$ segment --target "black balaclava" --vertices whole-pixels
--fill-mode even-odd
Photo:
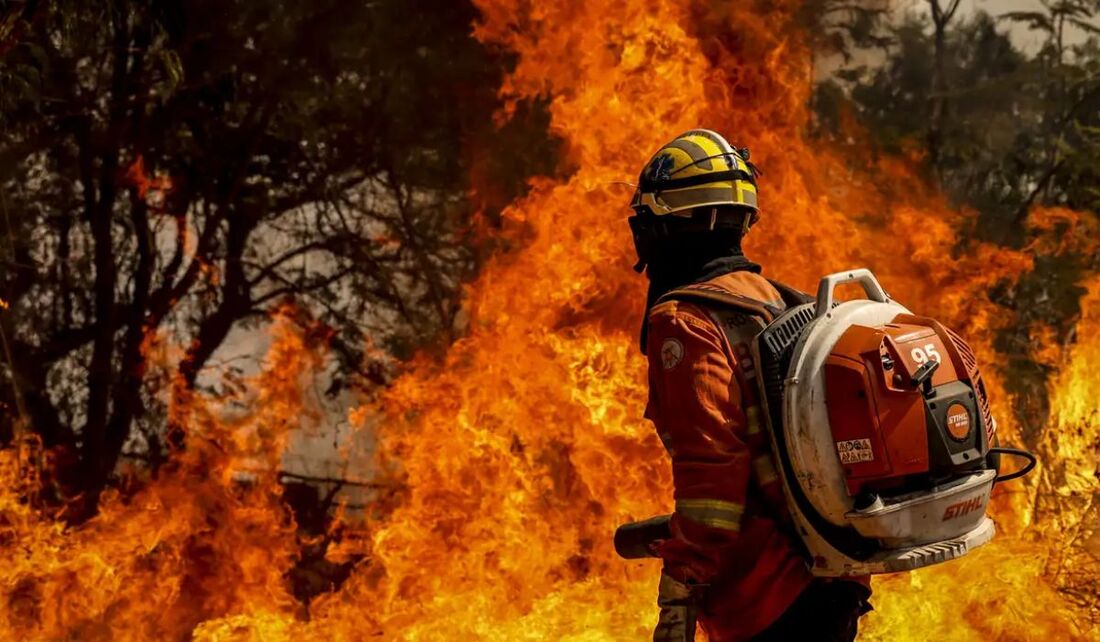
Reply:
[[[679,234],[663,246],[662,250],[650,259],[646,272],[650,282],[647,295],[646,312],[642,325],[641,338],[641,349],[645,353],[649,310],[664,294],[679,287],[710,280],[729,273],[740,271],[761,272],[761,267],[747,259],[742,252],[741,245],[742,232],[740,227],[725,227],[713,230],[696,230]]]

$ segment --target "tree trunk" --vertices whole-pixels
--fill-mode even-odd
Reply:
[[[947,126],[948,104],[947,57],[946,33],[947,27],[959,5],[959,0],[950,0],[950,4],[945,10],[940,4],[939,0],[928,0],[931,9],[934,32],[934,54],[927,143],[930,164],[937,179],[942,182],[942,164],[944,132]]]
[[[112,83],[106,146],[101,162],[98,198],[90,215],[90,226],[94,243],[94,304],[96,329],[88,375],[89,395],[82,437],[81,457],[85,490],[83,502],[71,518],[80,521],[96,513],[99,495],[113,467],[114,458],[110,457],[106,443],[111,394],[115,380],[114,371],[115,337],[118,327],[115,313],[117,268],[112,236],[119,163],[126,130],[129,98],[131,94],[130,79],[131,38],[129,10],[125,2],[117,2],[112,9],[112,25],[114,29]]]

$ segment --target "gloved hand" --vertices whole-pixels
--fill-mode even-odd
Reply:
[[[701,585],[690,585],[682,583],[663,572],[660,579],[657,603],[660,609],[660,613],[653,637],[654,642],[695,642],[696,619],[705,587]]]

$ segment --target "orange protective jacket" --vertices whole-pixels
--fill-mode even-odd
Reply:
[[[668,575],[681,582],[709,585],[698,619],[712,642],[732,642],[747,639],[765,629],[787,609],[812,578],[795,541],[762,419],[754,363],[748,347],[765,321],[742,311],[673,299],[655,304],[648,314],[647,348],[650,395],[645,417],[652,420],[672,460],[675,508],[671,521],[672,538],[657,547]],[[718,277],[696,287],[715,289],[783,309],[782,295],[765,279],[754,272],[738,271]]]

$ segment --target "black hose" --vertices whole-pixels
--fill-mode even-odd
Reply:
[[[988,452],[990,454],[997,454],[1021,457],[1029,461],[1023,468],[1006,475],[998,475],[994,483],[1004,482],[1015,479],[1023,476],[1030,472],[1037,464],[1037,459],[1035,455],[1025,450],[1007,447],[991,447]]]

